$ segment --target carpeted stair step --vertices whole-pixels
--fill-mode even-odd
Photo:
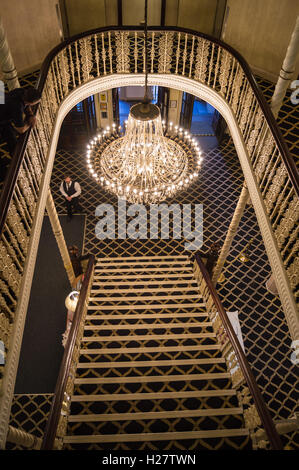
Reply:
[[[90,419],[84,422],[76,422],[74,435],[93,435],[100,434],[104,436],[108,434],[114,434],[114,435],[126,433],[131,434],[141,433],[145,429],[150,432],[160,433],[175,432],[207,431],[216,429],[235,429],[242,425],[242,413],[236,414],[227,412],[225,415],[197,415],[193,409],[192,414],[190,411],[181,416],[179,411],[177,416],[168,412],[168,417],[164,411],[162,412],[136,413],[136,420],[133,413],[116,414],[110,415],[107,421],[102,420]],[[96,418],[99,415],[91,415]],[[121,419],[118,419],[119,415]]]
[[[81,354],[79,360],[79,364],[91,362],[94,363],[113,362],[112,367],[116,368],[118,362],[124,362],[129,361],[133,363],[131,364],[149,361],[164,361],[163,364],[174,366],[180,361],[181,365],[183,360],[186,360],[185,365],[190,364],[196,364],[207,365],[210,367],[216,365],[225,369],[226,366],[224,362],[217,363],[217,359],[222,359],[219,351],[207,350],[202,349],[189,351],[186,347],[179,350],[171,350],[167,349],[161,350],[159,347],[150,349],[145,347],[146,348],[138,348],[130,350],[130,348],[122,348],[121,352],[116,352],[111,348],[104,353],[99,349],[91,349],[85,348]],[[202,361],[197,363],[196,361]]]
[[[91,290],[91,295],[96,295],[97,299],[101,295],[106,294],[104,295],[113,294],[138,294],[138,295],[150,293],[155,293],[186,292],[191,292],[195,295],[200,296],[198,288],[192,285],[188,285],[172,287],[167,286],[161,287],[154,287],[148,288],[140,286],[136,288],[136,285],[132,286],[129,289],[125,288],[128,285],[124,283],[124,285],[121,289],[117,283],[117,288],[110,288],[113,286],[108,286],[104,284],[105,289],[99,289],[101,288]],[[170,284],[173,285],[173,283]]]
[[[135,273],[138,277],[144,273],[156,273],[158,274],[162,272],[167,278],[167,273],[180,275],[180,270],[186,274],[193,275],[193,271],[191,266],[185,267],[187,266],[177,266],[173,265],[169,266],[161,266],[153,265],[149,267],[147,266],[137,266],[129,267],[131,266],[123,267],[124,266],[119,267],[115,266],[116,267],[109,267],[95,268],[95,274],[101,273],[100,276],[105,278],[107,275],[115,273]],[[123,277],[120,274],[119,277]],[[153,276],[155,274],[150,274]]]
[[[105,421],[103,422],[112,421],[147,420],[157,419],[186,418],[191,417],[191,418],[211,416],[241,415],[243,410],[237,407],[228,408],[208,409],[172,411],[163,411],[143,413],[142,412],[128,413],[123,413],[87,414],[70,415],[69,422],[98,422]]]
[[[103,269],[107,268],[111,269],[116,268],[128,267],[132,269],[136,267],[167,266],[165,267],[176,266],[185,267],[190,270],[190,261],[188,257],[182,258],[161,258],[159,259],[154,257],[148,260],[142,259],[130,260],[128,257],[128,260],[124,259],[120,262],[120,260],[115,261],[111,260],[107,261],[103,260],[101,262],[98,258],[96,264],[96,269]]]
[[[159,344],[149,339],[145,346],[141,346],[138,342],[133,342],[123,346],[115,342],[111,342],[108,347],[86,347],[86,345],[80,349],[80,354],[95,355],[97,356],[102,355],[125,354],[130,354],[155,353],[159,352],[163,353],[173,353],[184,352],[187,354],[196,354],[197,358],[199,353],[205,357],[220,357],[221,346],[217,344],[194,344],[188,345],[186,339],[185,344],[177,345],[179,344],[173,345],[163,343]]]
[[[174,309],[197,308],[202,308],[205,306],[203,302],[196,302],[192,303],[182,303],[160,304],[152,304],[126,305],[100,305],[102,306],[94,305],[88,305],[88,311],[105,311],[110,310],[119,311],[128,310],[126,311],[143,310],[157,310]]]
[[[207,373],[183,375],[183,374],[178,375],[158,376],[133,376],[111,377],[85,378],[80,377],[75,379],[75,385],[96,384],[109,384],[114,383],[121,384],[136,383],[140,384],[145,383],[147,384],[151,382],[162,382],[160,383],[171,382],[187,381],[194,382],[192,381],[212,380],[210,379],[216,380],[219,378],[230,378],[230,374],[226,372],[222,372],[218,373]]]
[[[183,398],[184,399],[188,398],[209,397],[215,397],[232,396],[236,394],[235,390],[231,389],[225,390],[210,390],[188,391],[179,392],[175,391],[167,392],[157,392],[121,394],[104,394],[74,395],[70,398],[72,402],[95,402],[100,401],[104,402],[111,401],[118,401],[122,400],[129,401],[152,400],[156,401],[160,399],[162,400],[170,398],[177,399]]]
[[[169,273],[160,274],[160,270],[154,274],[153,273],[149,274],[144,274],[139,272],[138,274],[126,274],[125,279],[127,280],[125,281],[136,280],[140,281],[143,280],[158,281],[160,278],[161,282],[167,281],[173,279],[182,281],[183,280],[189,280],[194,282],[193,274],[191,270],[187,272],[179,272],[175,270],[173,272]],[[119,274],[110,275],[106,275],[100,274],[95,273],[94,277],[95,283],[92,285],[98,285],[96,281],[98,281],[101,283],[113,279],[117,279],[121,282],[123,282],[124,276]],[[119,270],[116,271],[119,272]]]
[[[248,430],[244,428],[243,410],[239,407],[236,392],[231,385],[231,379],[209,316],[195,280],[191,263],[187,256],[102,258],[97,260],[93,285],[91,290],[71,403],[71,412],[68,423],[68,434],[64,440],[65,448],[82,450],[91,449],[107,450],[120,449],[187,449],[244,448],[248,445]]]
[[[234,450],[252,450],[251,438],[247,435],[245,436],[209,437],[205,439],[165,440],[138,441],[113,443],[109,442],[93,443],[64,443],[64,449],[68,450],[84,451],[88,450],[109,452],[114,451],[129,451],[133,452],[138,451],[145,451],[152,454],[154,452],[164,452],[168,454],[170,452],[180,454],[185,451],[191,451],[189,449],[210,451],[215,450],[229,451]]]
[[[81,378],[75,382],[74,391],[74,396],[81,395],[90,395],[120,393],[147,393],[170,392],[175,390],[176,392],[187,391],[193,391],[197,389],[212,390],[216,388],[222,390],[229,389],[230,385],[229,376],[224,372],[218,372],[208,373],[183,374],[177,375],[173,374],[165,379],[160,376],[150,375],[141,377],[137,376],[121,377],[103,377],[101,382],[99,377]]]
[[[162,316],[158,313],[154,313],[146,311],[136,314],[117,314],[115,313],[102,315],[100,312],[94,314],[90,314],[86,316],[86,324],[98,324],[102,323],[113,324],[123,322],[127,325],[126,321],[130,322],[134,321],[138,322],[145,321],[143,322],[152,321],[168,322],[171,321],[187,321],[208,322],[210,321],[208,315],[204,312],[188,313],[190,312],[164,312]]]
[[[181,392],[191,392],[197,389],[202,390],[227,390],[230,386],[229,378],[224,372],[213,371],[215,372],[188,374],[181,374],[181,378],[177,378],[179,374],[174,374],[167,380],[160,380],[160,376],[151,375],[140,377],[140,382],[129,380],[133,378],[138,379],[137,375],[128,377],[128,380],[124,381],[120,379],[117,383],[117,376],[104,377],[102,382],[96,382],[100,377],[96,377],[80,378],[87,381],[82,383],[76,383],[74,387],[74,396],[81,395],[100,395],[98,394],[109,395],[115,393],[120,394],[172,392],[172,391]],[[186,378],[192,376],[195,378]],[[149,381],[145,380],[149,377]]]
[[[190,302],[192,299],[197,304],[199,299],[199,294],[179,294],[177,291],[176,294],[168,295],[140,295],[138,292],[138,295],[125,295],[121,294],[112,296],[107,295],[105,296],[90,297],[91,304],[95,302],[95,303],[104,302],[134,302],[139,300],[140,302],[151,301],[149,302],[160,301],[169,301],[180,300],[187,300]]]
[[[114,367],[111,361],[105,363],[103,362],[101,367],[95,367],[93,362],[82,363],[78,371],[78,377],[90,378],[102,376],[104,377],[127,376],[156,375],[158,377],[162,375],[167,375],[188,374],[224,372],[226,368],[221,364],[203,364],[197,365],[192,362],[189,364],[182,363],[182,364],[175,363],[171,364],[170,361],[151,361],[148,365],[144,363],[148,361],[141,362],[136,361],[139,365],[128,366],[129,361],[120,363],[124,365],[121,367]],[[159,365],[154,366],[150,364],[154,362]]]
[[[161,256],[135,256],[129,257],[131,256],[121,257],[97,257],[96,262],[96,264],[105,263],[112,263],[116,262],[120,264],[123,263],[131,262],[132,264],[139,261],[144,262],[148,262],[160,260],[164,260],[169,261],[174,260],[176,261],[181,260],[185,261],[190,259],[187,255],[163,255]]]
[[[130,393],[127,398],[123,393],[110,393],[79,395],[71,403],[71,415],[88,414],[95,414],[128,413],[162,411],[168,412],[189,410],[194,411],[198,410],[225,409],[239,407],[237,397],[228,389],[222,393],[218,390],[208,390],[196,395],[194,391],[178,392],[173,390],[169,392],[154,392]],[[92,399],[96,396],[100,397],[97,401]],[[83,400],[90,395],[90,400]],[[153,396],[155,400],[151,399]],[[82,400],[79,399],[83,396]]]
[[[171,360],[167,359],[163,360],[153,360],[137,361],[113,361],[113,364],[111,361],[107,362],[90,362],[92,361],[80,362],[79,361],[77,369],[90,368],[112,368],[114,369],[131,367],[129,368],[146,367],[144,368],[159,366],[163,367],[164,366],[168,367],[181,366],[188,366],[205,365],[207,364],[213,367],[217,364],[225,364],[225,360],[221,358],[207,358],[203,359],[193,359]]]
[[[101,276],[96,277],[102,280],[98,281],[94,281],[92,290],[91,288],[91,293],[97,292],[101,288],[97,286],[101,286],[105,288],[116,287],[120,289],[126,288],[127,286],[132,287],[153,286],[153,288],[166,288],[170,286],[174,286],[179,289],[180,286],[191,287],[196,290],[198,289],[196,281],[192,277],[188,275],[188,278],[184,279],[175,279],[165,280],[160,278],[156,279],[148,279],[141,281],[130,281],[121,279],[118,281],[111,281],[102,279]]]
[[[83,443],[128,442],[149,442],[157,440],[165,440],[178,441],[188,439],[204,439],[222,437],[245,436],[249,436],[249,431],[246,429],[216,429],[218,430],[204,431],[178,432],[162,433],[161,432],[153,433],[124,434],[100,435],[66,436],[64,439],[64,443]]]
[[[216,335],[209,333],[197,333],[189,334],[187,338],[185,333],[175,334],[152,334],[150,335],[137,335],[128,337],[126,336],[84,336],[81,341],[86,345],[85,347],[97,348],[99,344],[105,344],[105,347],[119,347],[123,343],[129,347],[138,343],[142,347],[144,347],[150,343],[154,342],[162,346],[171,345],[179,341],[185,344],[194,345],[198,344],[201,345],[205,344],[210,345],[215,344]]]
[[[161,334],[163,331],[166,335],[168,330],[174,333],[180,333],[176,330],[182,330],[182,332],[188,330],[186,334],[200,332],[212,332],[212,323],[203,321],[204,322],[182,322],[158,323],[155,322],[153,323],[146,322],[123,325],[125,324],[112,324],[108,325],[102,324],[98,325],[94,324],[90,325],[85,325],[84,329],[84,333],[87,337],[91,331],[96,335],[108,336],[108,332],[112,335],[124,335],[126,331],[131,335],[138,334],[137,330],[141,330],[147,333],[151,331]]]

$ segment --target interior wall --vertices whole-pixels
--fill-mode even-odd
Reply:
[[[182,27],[196,30],[208,34],[213,34],[214,25],[215,17],[217,6],[217,0],[202,0],[198,1],[190,0],[179,0],[178,11],[178,26]]]
[[[140,22],[144,20],[144,8],[145,4],[144,0],[122,0],[122,13],[123,25],[140,25]],[[161,25],[161,0],[148,0],[148,25]]]
[[[49,51],[61,41],[60,31],[60,26],[57,15],[56,8],[57,0],[1,0],[1,15],[8,41],[18,74],[23,74],[34,70],[40,65]]]
[[[276,83],[296,21],[296,18],[299,14],[299,4],[298,0],[241,0],[227,0],[227,14],[222,35],[222,39],[240,52],[257,74]],[[298,77],[299,69],[299,62],[294,73],[294,78]]]
[[[161,0],[149,0],[148,11],[148,25],[159,25],[161,21],[161,9],[165,4],[165,25],[189,28],[212,34],[221,29],[223,13],[226,4],[226,16],[223,26],[222,39],[235,48],[242,54],[257,74],[276,82],[289,42],[299,10],[299,0],[166,0],[164,4]],[[57,16],[56,5],[64,5],[66,16],[62,13],[64,20],[64,31],[67,24],[70,36],[93,28],[110,25],[117,25],[119,19],[118,0],[1,0],[1,15],[17,70],[20,75],[38,68],[49,51],[61,41],[61,26]],[[139,25],[144,17],[144,0],[122,0],[122,17],[124,25]],[[294,73],[294,79],[299,75],[299,63]]]
[[[179,26],[185,28],[193,29],[208,34],[213,34],[215,29],[215,21],[218,10],[222,10],[222,5],[226,0],[200,0],[196,1],[192,0],[166,0],[165,17],[165,26]]]
[[[105,0],[65,0],[65,7],[67,18],[69,33],[70,36],[77,34],[81,32],[100,27],[104,27],[106,24],[106,15]]]

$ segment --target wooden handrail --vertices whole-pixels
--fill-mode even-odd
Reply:
[[[299,174],[295,163],[289,152],[288,148],[284,141],[283,137],[270,108],[259,87],[254,77],[248,64],[242,56],[233,48],[220,40],[209,35],[185,28],[154,26],[148,28],[149,31],[172,31],[185,33],[199,37],[216,44],[230,53],[240,64],[245,74],[260,105],[266,120],[273,135],[291,181],[298,196],[299,194]],[[18,144],[12,160],[10,171],[8,172],[0,198],[0,235],[2,232],[3,228],[14,189],[19,169],[22,162],[28,138],[30,133],[30,128],[24,135],[20,136]],[[99,28],[87,31],[71,37],[61,43],[51,50],[43,62],[37,84],[37,88],[42,92],[51,63],[55,56],[63,49],[72,43],[78,40],[93,34],[110,31],[143,31],[143,27],[137,26],[109,26],[111,27]]]
[[[86,271],[80,292],[79,297],[72,324],[68,337],[55,389],[54,396],[41,448],[43,450],[52,450],[55,442],[57,428],[61,414],[61,410],[64,398],[65,390],[67,384],[74,350],[79,329],[81,322],[90,282],[93,271],[95,259],[94,255],[90,255]]]
[[[9,207],[12,197],[18,175],[19,170],[23,159],[24,154],[30,131],[30,129],[19,137],[15,150],[13,154],[11,163],[8,170],[0,196],[0,234],[1,234],[5,223]]]
[[[233,348],[239,364],[253,399],[258,413],[270,443],[272,450],[282,450],[283,448],[281,441],[267,407],[266,406],[251,369],[246,357],[226,313],[204,264],[201,259],[198,253],[195,254],[195,259],[200,269],[207,286],[222,322],[223,326]]]

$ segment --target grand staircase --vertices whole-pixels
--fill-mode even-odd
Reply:
[[[67,434],[64,439],[64,448],[80,450],[116,450],[120,449],[139,450],[251,449],[251,443],[229,374],[202,298],[199,292],[188,256],[156,256],[145,257],[98,258],[85,324],[71,405]]]

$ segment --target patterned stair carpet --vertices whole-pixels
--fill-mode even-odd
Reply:
[[[44,218],[31,291],[23,336],[15,390],[15,394],[46,394],[54,392],[64,350],[62,344],[62,334],[66,326],[66,311],[64,303],[66,297],[70,291],[70,286],[58,246],[48,216]],[[80,249],[83,243],[85,219],[83,215],[74,215],[72,224],[68,223],[66,216],[60,216],[61,225],[67,245],[76,244]]]
[[[139,450],[250,449],[248,430],[244,428],[243,417],[223,358],[195,280],[188,256],[139,257],[131,257],[98,259],[85,324],[71,407],[67,435],[64,440],[66,449],[91,450]]]

